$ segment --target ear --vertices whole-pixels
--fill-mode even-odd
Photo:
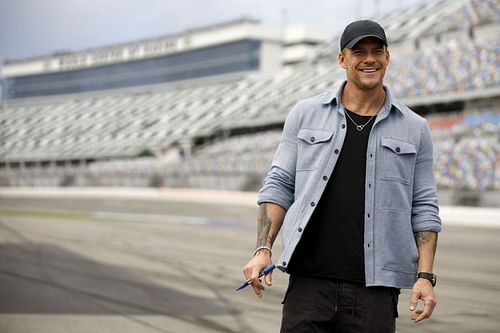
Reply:
[[[346,63],[345,62],[345,56],[342,50],[338,55],[338,60],[339,64],[343,67],[342,68],[346,69],[347,67]]]
[[[388,63],[390,59],[390,54],[388,48],[387,47],[385,48],[386,54],[386,59]]]

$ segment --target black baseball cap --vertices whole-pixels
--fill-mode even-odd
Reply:
[[[387,47],[387,41],[384,29],[377,23],[373,21],[367,20],[360,20],[351,23],[345,27],[340,40],[340,50],[342,50],[347,47],[347,48],[351,48],[357,43],[361,40],[368,37],[374,37],[380,39]]]

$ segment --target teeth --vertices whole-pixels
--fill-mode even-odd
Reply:
[[[376,71],[376,69],[362,69],[361,71],[368,73],[372,73]]]

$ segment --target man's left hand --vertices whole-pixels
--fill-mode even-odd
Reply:
[[[415,283],[413,287],[411,300],[410,303],[410,311],[414,311],[414,312],[410,319],[414,320],[416,324],[421,321],[430,317],[437,303],[434,292],[431,282],[425,279],[419,278]],[[417,309],[418,301],[423,300],[423,309]]]

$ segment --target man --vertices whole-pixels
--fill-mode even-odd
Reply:
[[[380,25],[372,21],[363,20],[348,24],[341,37],[338,62],[345,69],[347,79],[338,89],[299,102],[288,115],[284,126],[282,138],[259,195],[258,237],[256,252],[242,272],[260,298],[264,288],[258,277],[259,272],[271,262],[271,248],[282,225],[284,250],[277,267],[291,275],[284,301],[281,332],[395,332],[399,288],[413,288],[409,311],[414,311],[411,317],[416,323],[430,317],[436,304],[433,288],[437,277],[432,273],[438,233],[442,227],[438,212],[436,188],[432,166],[432,142],[426,121],[396,99],[382,82],[390,59],[385,32]],[[267,285],[271,286],[272,274],[264,278]]]

